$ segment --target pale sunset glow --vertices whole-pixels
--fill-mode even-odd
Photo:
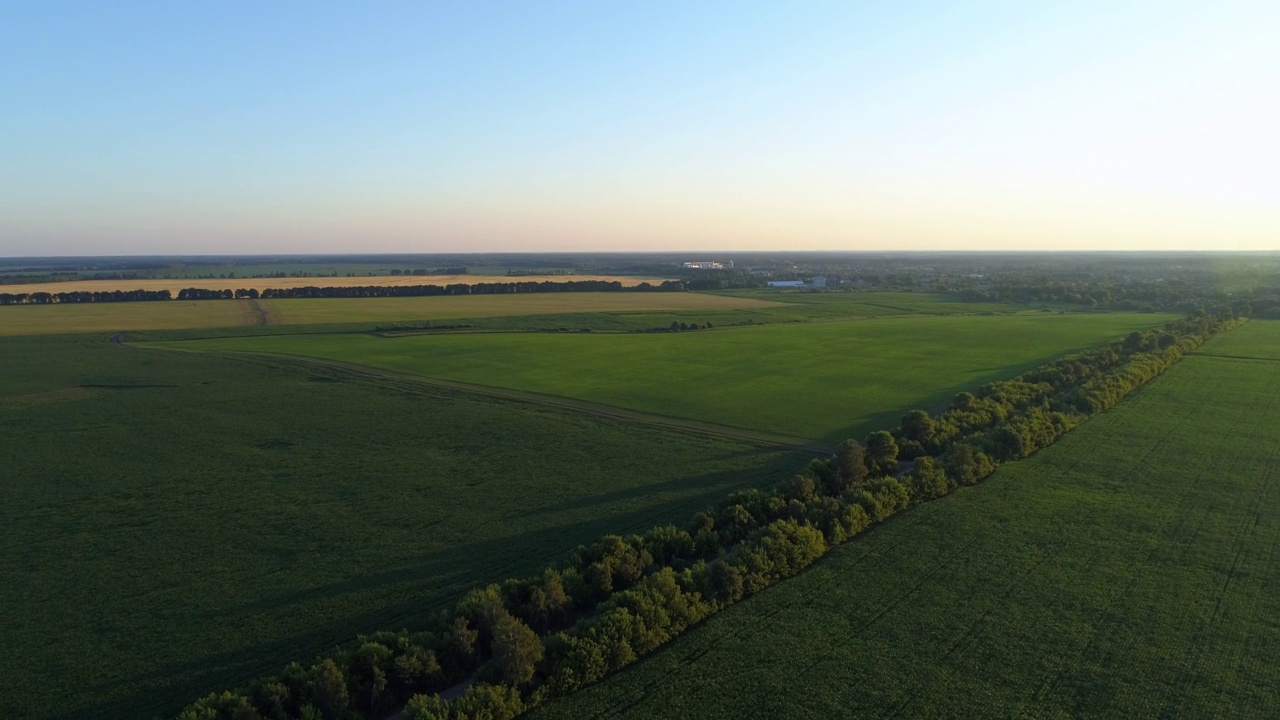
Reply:
[[[722,249],[904,250],[1280,250],[1280,2],[1229,0],[1225,2],[587,3],[135,4],[12,2],[0,11],[0,256],[133,253],[401,252]]]

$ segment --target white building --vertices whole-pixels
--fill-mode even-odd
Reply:
[[[768,281],[767,284],[770,287],[805,287],[805,282],[798,280],[778,280],[776,281]]]
[[[726,267],[722,263],[709,261],[702,261],[698,262],[684,262],[682,267],[690,269],[723,269]]]

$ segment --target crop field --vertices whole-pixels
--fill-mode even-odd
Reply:
[[[1280,466],[1280,323],[1256,320],[1189,356],[1146,389],[1027,460],[1006,465],[985,483],[915,509],[836,551],[804,573],[727,610],[644,661],[595,687],[536,712],[535,718],[672,717],[1274,717],[1280,714]]]
[[[144,351],[110,344],[100,336],[4,338],[0,351],[0,602],[7,616],[0,672],[0,717],[149,717],[174,713],[192,699],[313,655],[362,631],[405,627],[473,587],[537,570],[579,543],[685,518],[733,489],[774,482],[806,459],[773,447],[563,411],[268,360],[233,360],[205,354]],[[129,303],[132,312],[157,304]]]
[[[235,327],[239,326],[393,322],[572,313],[698,312],[720,313],[742,309],[785,308],[781,304],[761,300],[695,293],[626,293],[538,293],[532,294],[394,298],[173,301],[0,306],[0,336]]]
[[[776,302],[697,293],[671,292],[616,292],[612,293],[538,293],[519,295],[488,295],[406,298],[359,298],[327,303],[323,300],[291,299],[260,301],[273,324],[303,324],[462,319],[589,312],[594,313],[689,311],[714,312],[783,307]]]
[[[942,405],[957,392],[1012,375],[1049,359],[1164,322],[1165,316],[1135,314],[1033,315],[884,318],[864,321],[775,324],[752,328],[657,334],[461,334],[386,338],[360,334],[217,339],[173,344],[188,349],[277,353],[329,359],[440,379],[561,396],[641,411],[811,439],[834,441],[894,425],[907,409]]]
[[[41,305],[0,306],[0,336],[149,330],[228,327],[253,323],[254,316],[247,301],[157,301],[151,302],[61,304]]]
[[[802,306],[818,312],[834,310],[843,315],[866,316],[879,316],[901,314],[1006,313],[1019,308],[1009,304],[986,302],[965,302],[946,294],[884,291],[829,291],[817,292],[805,290],[781,289],[723,291],[717,294],[728,296],[772,301]]]
[[[158,291],[168,289],[175,294],[185,288],[219,290],[315,287],[388,286],[445,285],[458,283],[469,284],[503,282],[538,282],[595,281],[618,282],[625,286],[632,286],[647,282],[657,285],[666,278],[612,275],[559,275],[507,277],[499,276],[478,276],[469,275],[430,275],[298,277],[274,278],[166,278],[80,280],[61,282],[0,285],[5,293],[122,291],[137,290]]]

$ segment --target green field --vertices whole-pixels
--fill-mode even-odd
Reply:
[[[916,293],[758,293],[738,295],[703,293],[562,293],[390,298],[243,300],[183,302],[150,302],[0,306],[0,336],[131,331],[226,330],[216,334],[273,334],[279,325],[325,332],[335,329],[366,330],[376,324],[409,323],[444,320],[465,321],[486,329],[538,330],[552,328],[630,331],[666,327],[673,321],[711,323],[721,326],[915,314],[962,314],[1028,312],[1025,307],[984,303],[960,303],[944,296]]]
[[[333,301],[301,299],[260,301],[267,311],[270,324],[302,324],[459,319],[574,313],[619,313],[679,311],[719,312],[743,309],[779,308],[779,304],[771,301],[696,293],[665,293],[615,292],[611,293],[538,293],[518,295],[485,295],[408,298],[362,298]]]
[[[808,571],[725,611],[648,659],[593,688],[542,709],[536,718],[633,717],[1275,717],[1280,714],[1280,477],[1280,322],[1255,321],[1210,343],[1110,413],[1099,416],[1032,458],[1004,466],[987,482],[915,509],[832,553]],[[1267,360],[1237,360],[1250,354]]]
[[[186,349],[267,352],[324,358],[441,379],[545,393],[653,413],[799,437],[832,441],[894,425],[905,409],[942,405],[957,392],[1012,375],[1060,355],[1164,322],[1165,316],[1130,314],[1063,315],[1029,314],[997,316],[928,316],[857,321],[774,324],[751,328],[659,334],[462,334],[387,338],[358,334],[219,339],[173,344]]]
[[[0,342],[0,501],[0,603],[5,609],[4,660],[0,662],[0,717],[145,717],[173,713],[195,697],[240,683],[370,630],[413,626],[425,612],[456,600],[474,586],[537,570],[583,541],[683,519],[730,491],[791,474],[805,458],[774,448],[574,413],[277,362],[234,360],[203,354],[144,351],[108,344],[103,336],[7,338]]]
[[[391,298],[177,301],[0,306],[0,336],[212,328],[261,325],[295,325],[437,320],[579,313],[695,312],[699,315],[739,310],[776,309],[786,307],[770,301],[708,294],[706,293],[538,293],[534,294]]]
[[[984,302],[961,302],[955,297],[943,294],[915,292],[836,290],[818,291],[789,289],[724,290],[716,293],[724,296],[745,298],[784,303],[804,307],[813,312],[836,311],[843,315],[876,316],[899,314],[1006,313],[1015,307],[1007,304]]]

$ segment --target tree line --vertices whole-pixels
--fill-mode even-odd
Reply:
[[[814,459],[801,473],[770,488],[738,491],[679,527],[669,525],[626,537],[611,535],[576,549],[567,559],[531,577],[510,580],[472,591],[453,607],[427,619],[422,632],[382,632],[364,636],[307,666],[297,663],[239,689],[209,695],[182,711],[181,720],[382,718],[401,708],[418,720],[513,717],[555,697],[571,693],[629,665],[720,610],[804,569],[831,549],[900,512],[986,478],[1002,463],[1027,457],[1160,374],[1214,334],[1239,326],[1243,318],[1199,314],[1037,367],[1017,377],[958,394],[946,410],[935,416],[921,409],[907,413],[897,427],[841,443],[831,457]]]
[[[308,287],[286,288],[219,290],[187,288],[178,291],[177,300],[271,299],[288,298],[344,298],[401,297],[566,292],[662,292],[683,291],[687,288],[680,281],[665,281],[656,285],[646,282],[633,286],[625,286],[619,281],[577,280],[561,282],[501,282],[468,284],[393,286]],[[133,291],[0,293],[0,305],[151,301],[175,299],[169,290],[131,290]]]
[[[0,293],[0,305],[31,304],[96,303],[113,302],[130,302],[172,300],[173,296],[169,290],[148,291],[139,289],[126,291],[79,291],[55,293],[42,292],[26,293]]]

